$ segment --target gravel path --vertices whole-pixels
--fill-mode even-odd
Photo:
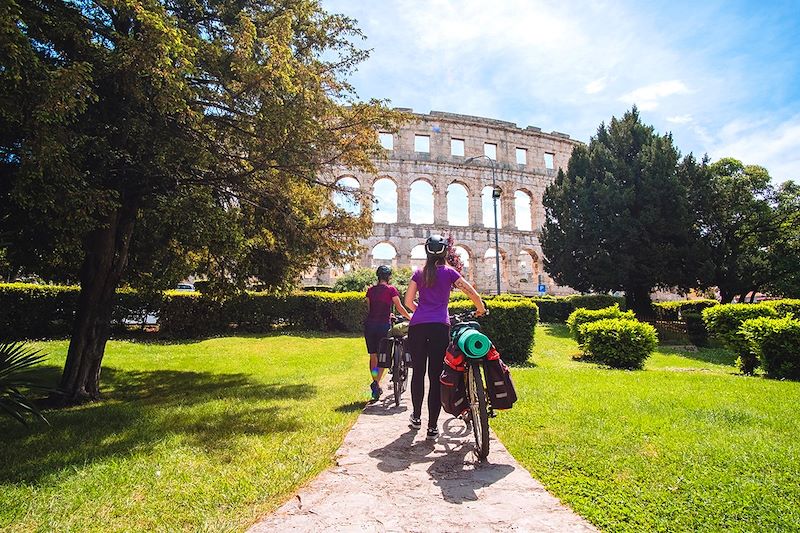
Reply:
[[[423,430],[409,430],[410,395],[407,391],[400,406],[396,408],[386,392],[382,400],[365,408],[337,453],[336,466],[322,473],[279,509],[251,527],[250,533],[271,533],[277,531],[374,531],[378,532],[499,531],[588,532],[597,530],[545,490],[508,452],[492,433],[488,462],[478,463],[473,452],[474,444],[463,423],[442,412],[439,423],[441,434],[435,442],[425,440],[426,408],[423,408]]]

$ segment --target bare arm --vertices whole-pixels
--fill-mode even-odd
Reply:
[[[409,320],[411,319],[411,315],[409,313],[403,305],[399,297],[400,296],[394,296],[392,301],[393,301],[395,307],[402,316]]]
[[[405,296],[405,306],[413,312],[417,310],[417,305],[415,304],[414,299],[416,297],[418,289],[417,284],[413,279],[409,283],[408,289]]]
[[[486,308],[477,291],[462,277],[455,281],[455,286],[458,288],[468,296],[475,306],[477,310],[477,316],[483,316],[486,312]]]

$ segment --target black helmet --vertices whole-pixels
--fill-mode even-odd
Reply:
[[[392,268],[386,265],[380,265],[376,271],[376,275],[378,280],[387,280],[391,277],[392,273]]]
[[[447,249],[447,242],[445,238],[440,235],[432,235],[425,241],[425,248],[427,255],[432,256],[441,257],[445,256]]]

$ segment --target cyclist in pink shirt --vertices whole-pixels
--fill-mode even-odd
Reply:
[[[439,378],[442,371],[445,354],[449,341],[450,325],[448,308],[450,292],[453,286],[459,288],[470,298],[477,308],[477,316],[482,316],[486,311],[485,305],[476,291],[456,270],[446,264],[447,242],[441,235],[431,235],[425,243],[427,259],[423,270],[413,273],[405,299],[406,306],[414,312],[409,328],[408,339],[412,362],[411,388],[413,411],[410,417],[410,428],[421,429],[421,414],[424,391],[426,364],[429,384],[428,399],[428,422],[427,437],[432,439],[438,436],[438,418],[441,408]],[[419,292],[419,304],[413,302]]]
[[[385,369],[378,367],[377,356],[381,339],[385,338],[391,326],[391,313],[393,305],[406,319],[411,319],[411,316],[401,302],[399,292],[395,287],[389,284],[392,273],[390,266],[382,265],[377,268],[376,273],[378,283],[368,289],[366,294],[368,310],[367,316],[364,322],[364,335],[370,359],[370,369],[372,380],[370,385],[372,394],[372,401],[377,401],[383,392],[379,384]]]

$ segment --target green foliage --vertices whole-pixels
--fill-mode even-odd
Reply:
[[[702,310],[702,316],[710,335],[723,343],[730,349],[738,353],[741,349],[743,339],[737,332],[744,321],[753,318],[778,316],[773,308],[760,304],[723,304]]]
[[[774,221],[774,230],[768,242],[769,277],[766,281],[764,288],[772,294],[795,298],[800,298],[800,184],[788,180],[778,187],[775,194]]]
[[[581,348],[585,359],[615,368],[632,369],[642,369],[646,360],[658,344],[658,339],[655,328],[649,324],[626,318],[607,318],[601,320],[585,323],[579,327],[579,334],[582,339]]]
[[[46,360],[46,355],[37,350],[32,349],[21,343],[0,343],[0,413],[11,417],[24,425],[28,424],[25,417],[32,415],[47,423],[47,419],[42,414],[35,404],[25,394],[25,389],[36,389],[45,390],[37,382],[26,375],[28,370]]]
[[[697,253],[705,262],[704,267],[699,270],[698,277],[703,287],[714,286],[719,287],[722,303],[730,303],[733,298],[764,286],[770,276],[769,245],[775,238],[776,220],[772,205],[774,192],[768,170],[756,165],[745,165],[734,158],[723,158],[707,166],[706,161],[694,172],[686,174],[687,184],[692,192],[690,199],[695,220],[693,224],[701,238],[701,248]]]
[[[778,316],[785,316],[791,313],[796,317],[800,317],[800,299],[783,299],[779,300],[771,300],[762,302],[758,305],[762,305],[774,309]]]
[[[721,342],[739,356],[737,365],[743,373],[752,374],[758,364],[757,356],[753,352],[740,330],[742,323],[749,319],[764,317],[773,317],[777,316],[776,310],[762,304],[725,304],[708,308],[702,311],[702,316],[707,330],[710,335]]]
[[[79,292],[76,287],[39,285],[33,284],[12,283],[10,284],[0,284],[0,338],[13,340],[43,338],[55,338],[68,336],[71,331],[75,309]]]
[[[582,292],[625,290],[628,309],[645,313],[650,311],[650,290],[656,286],[689,286],[695,278],[686,268],[693,251],[687,187],[678,176],[679,154],[670,135],[657,135],[653,128],[641,122],[638,111],[635,107],[620,119],[612,118],[609,125],[601,124],[588,146],[581,145],[574,148],[566,174],[561,170],[554,182],[548,186],[543,197],[546,219],[542,232],[542,247],[546,258],[544,266],[558,284],[570,286]]]
[[[697,299],[695,300],[684,300],[654,303],[653,306],[657,317],[662,320],[684,320],[684,313],[702,313],[703,309],[720,304],[718,301],[710,299]]]
[[[636,315],[631,311],[621,311],[618,304],[613,304],[615,305],[604,308],[593,310],[582,308],[578,308],[569,315],[566,322],[570,330],[571,335],[579,344],[583,344],[583,337],[581,327],[582,325],[599,320],[617,318],[634,320]]]
[[[693,311],[682,311],[682,317],[686,324],[687,335],[692,344],[699,347],[706,347],[709,345],[708,338],[708,333],[703,320],[701,312]]]
[[[625,298],[606,294],[575,294],[562,297],[565,301],[570,303],[574,309],[582,308],[592,310],[602,309],[610,306],[617,305],[622,309],[626,308]]]
[[[519,363],[525,363],[530,358],[534,340],[535,327],[538,321],[538,307],[526,298],[515,301],[499,299],[485,300],[489,314],[477,319],[481,325],[483,331],[491,340],[506,362]],[[458,313],[475,308],[471,301],[458,301],[450,303],[449,307],[450,313]]]
[[[365,268],[359,268],[339,278],[335,283],[333,289],[334,292],[364,292],[371,286],[377,284],[377,279],[375,269]],[[405,267],[397,269],[393,269],[393,273],[389,283],[397,288],[400,293],[402,301],[408,288],[408,284],[413,273],[410,267]]]
[[[758,362],[768,376],[773,378],[784,379],[800,380],[800,320],[796,319],[791,315],[780,318],[770,318],[764,317],[746,320],[742,324],[740,328],[740,335],[748,342],[750,353],[757,358]]]

